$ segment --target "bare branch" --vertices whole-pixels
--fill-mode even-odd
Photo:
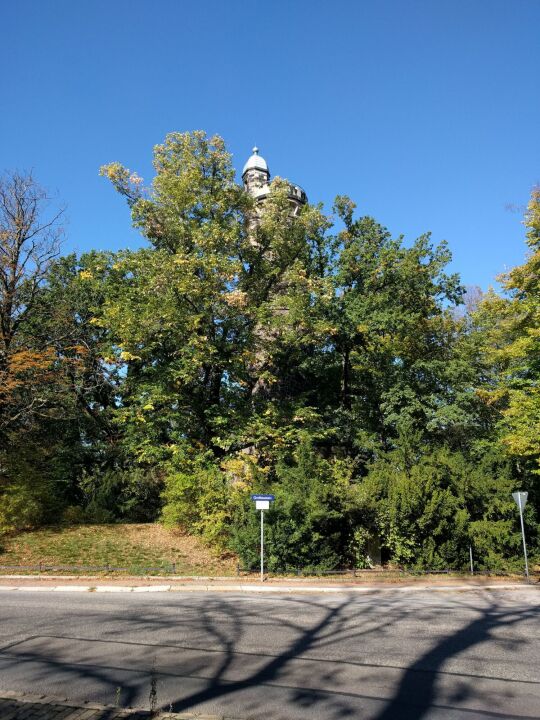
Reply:
[[[59,255],[61,242],[64,232],[61,223],[65,208],[50,210],[51,199],[46,192],[34,179],[31,173],[11,172],[0,178],[0,357],[7,357],[11,345],[21,325],[30,314],[42,286],[51,262]]]
[[[0,177],[0,431],[39,414],[47,405],[47,399],[39,392],[49,383],[49,367],[51,360],[48,355],[26,348],[23,340],[25,323],[32,319],[32,313],[43,289],[51,263],[59,254],[63,231],[61,220],[65,209],[52,207],[51,199],[30,173],[10,172]]]

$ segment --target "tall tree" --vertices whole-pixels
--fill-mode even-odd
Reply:
[[[536,473],[540,473],[540,190],[536,189],[532,192],[524,222],[527,229],[526,242],[530,252],[526,261],[501,277],[507,297],[501,297],[493,293],[487,295],[478,312],[478,321],[484,333],[486,354],[493,364],[496,374],[490,384],[480,389],[488,402],[498,408],[502,414],[500,426],[503,442],[510,454],[520,461],[523,469],[528,466]]]
[[[101,322],[112,330],[110,352],[127,365],[126,396],[121,412],[133,431],[141,457],[178,444],[190,443],[209,449],[219,458],[233,446],[237,449],[258,443],[260,431],[248,422],[253,412],[263,416],[271,399],[264,394],[256,398],[256,387],[272,385],[274,397],[279,386],[282,398],[293,371],[285,372],[289,347],[299,347],[309,324],[309,308],[316,280],[313,266],[320,255],[320,233],[325,221],[318,210],[309,208],[292,222],[286,182],[276,179],[255,231],[250,230],[249,217],[253,210],[253,199],[235,183],[231,159],[221,139],[199,133],[173,133],[155,148],[154,165],[157,173],[150,187],[145,188],[137,175],[115,162],[101,170],[128,200],[134,221],[152,245],[135,253],[121,253],[115,263],[120,280],[104,307]]]
[[[59,253],[63,229],[61,223],[63,209],[51,210],[51,200],[44,189],[36,182],[32,175],[15,172],[0,178],[0,435],[38,411],[47,404],[51,365],[54,358],[50,348],[33,340],[26,331],[30,324],[45,283],[50,266]]]
[[[42,517],[46,501],[53,497],[48,484],[49,474],[56,460],[51,450],[55,443],[45,430],[44,421],[58,411],[64,383],[53,346],[47,334],[35,332],[41,301],[46,290],[48,272],[59,251],[63,230],[61,224],[63,209],[52,209],[51,199],[30,174],[15,173],[4,175],[0,182],[0,529],[18,527],[37,522]]]
[[[342,439],[349,442],[350,451],[366,442],[387,445],[407,426],[421,427],[427,435],[434,436],[443,426],[449,433],[452,420],[447,410],[454,401],[453,393],[460,378],[451,378],[453,351],[457,329],[449,308],[460,302],[463,290],[457,276],[445,273],[451,256],[445,244],[433,247],[428,234],[418,238],[409,249],[403,245],[402,238],[393,239],[387,230],[370,217],[353,218],[354,203],[345,197],[337,197],[336,210],[345,227],[338,237],[335,279],[335,296],[329,307],[332,328],[330,338],[335,350],[333,371],[330,376],[339,387],[333,393],[340,402],[336,410]]]
[[[101,322],[111,329],[110,355],[127,366],[125,397],[121,414],[129,426],[140,457],[158,455],[164,447],[188,439],[219,450],[215,439],[224,416],[225,398],[235,395],[236,364],[244,343],[245,323],[241,310],[243,300],[238,288],[238,276],[243,271],[242,260],[246,244],[242,214],[246,204],[243,192],[235,183],[230,159],[220,138],[208,138],[202,133],[183,134],[175,133],[155,148],[154,162],[156,175],[150,188],[144,188],[139,178],[115,162],[101,170],[128,200],[134,223],[152,245],[137,252],[119,254],[116,262],[117,284],[105,304]]]

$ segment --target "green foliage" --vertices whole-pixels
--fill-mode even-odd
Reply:
[[[40,494],[26,482],[17,484],[11,484],[4,487],[3,491],[0,495],[1,508],[0,513],[0,534],[8,532],[16,531],[39,525],[43,518],[42,504]]]
[[[402,238],[393,239],[388,231],[368,216],[353,220],[354,205],[348,198],[338,197],[335,208],[346,227],[338,236],[338,251],[336,259],[335,296],[328,307],[331,338],[334,346],[333,361],[340,368],[333,375],[340,385],[334,388],[334,398],[340,401],[341,436],[358,449],[359,438],[351,435],[351,428],[361,428],[364,442],[370,437],[392,443],[403,426],[413,424],[422,430],[427,439],[465,432],[471,420],[456,408],[456,393],[471,385],[465,365],[459,365],[454,350],[457,327],[447,306],[460,302],[463,290],[457,276],[444,273],[450,254],[445,244],[434,248],[428,235],[421,236],[410,248],[403,247]]]
[[[427,451],[410,442],[411,438],[401,437],[397,449],[383,455],[372,464],[368,476],[361,486],[364,500],[371,508],[388,559],[396,563],[424,568],[463,568],[467,566],[470,544],[475,554],[477,566],[489,569],[508,567],[508,562],[519,558],[519,520],[511,494],[516,482],[509,462],[500,453],[484,450],[468,456],[442,447]],[[532,513],[529,518],[531,528],[536,527]]]
[[[50,519],[54,513],[55,507],[54,486],[51,476],[43,464],[31,457],[32,453],[21,448],[19,453],[0,452],[0,534],[13,532],[36,526]]]
[[[325,460],[314,449],[309,441],[304,440],[297,448],[292,457],[282,459],[277,463],[272,491],[276,499],[267,515],[267,565],[269,570],[293,570],[297,567],[328,570],[354,563],[356,559],[357,540],[355,530],[361,518],[355,503],[355,491],[350,463],[336,460],[332,461]],[[259,543],[259,515],[255,513],[249,495],[244,497],[243,522],[236,522],[232,545],[247,566],[255,567]]]
[[[362,490],[376,503],[376,521],[383,543],[389,554],[389,559],[400,564],[432,568],[458,567],[464,563],[468,549],[467,533],[468,515],[458,489],[463,480],[464,469],[456,457],[442,450],[427,457],[418,456],[413,465],[409,464],[401,448],[392,452],[373,463]]]
[[[485,397],[487,401],[497,406],[502,416],[499,426],[502,441],[510,453],[532,468],[534,473],[540,474],[540,235],[540,190],[536,189],[532,194],[525,220],[527,231],[527,243],[530,253],[525,263],[513,269],[501,277],[509,298],[501,298],[492,293],[487,296],[477,315],[478,326],[484,341],[484,348],[493,363],[495,384],[485,389]]]
[[[147,522],[155,520],[158,516],[161,508],[161,495],[163,484],[160,476],[153,470],[145,470],[141,468],[133,467],[126,469],[106,469],[102,471],[96,470],[90,475],[85,473],[80,482],[86,519],[89,522],[109,522],[115,520],[120,520],[136,522]]]
[[[522,570],[523,564],[521,541],[521,533],[516,528],[515,520],[509,519],[504,520],[496,519],[484,519],[475,521],[470,524],[470,531],[471,545],[474,549],[473,556],[477,567],[481,569],[488,569],[492,571],[514,569]]]
[[[234,168],[222,138],[196,133],[171,133],[154,150],[154,176],[150,184],[117,162],[100,170],[127,202],[133,224],[148,242],[141,249],[47,259],[28,308],[22,285],[15,293],[25,318],[19,325],[6,311],[10,304],[0,295],[0,309],[9,320],[10,336],[0,349],[0,464],[1,528],[31,527],[63,515],[65,522],[163,519],[166,524],[198,535],[221,553],[234,548],[245,565],[258,564],[259,522],[249,497],[253,491],[273,491],[277,500],[267,515],[268,567],[329,569],[345,565],[367,566],[373,547],[380,543],[384,560],[423,568],[464,567],[472,544],[478,564],[497,568],[519,559],[519,525],[510,493],[517,488],[531,492],[526,519],[532,554],[538,549],[540,500],[539,483],[539,196],[533,193],[526,220],[530,258],[505,276],[506,298],[490,292],[474,307],[457,308],[467,298],[457,276],[446,271],[452,255],[445,243],[434,245],[428,233],[407,244],[369,216],[355,216],[355,204],[345,196],[336,197],[333,218],[309,203],[292,214],[288,181],[274,177],[264,202],[259,204],[235,182]]]
[[[226,549],[230,533],[233,508],[233,492],[228,485],[225,474],[216,466],[203,457],[198,457],[188,460],[185,456],[176,458],[170,464],[165,479],[165,489],[163,493],[164,504],[162,518],[166,527],[179,526],[185,530],[201,536],[205,541],[221,552]]]

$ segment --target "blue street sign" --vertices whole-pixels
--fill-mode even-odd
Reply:
[[[275,496],[270,494],[251,494],[251,499],[255,501],[262,500],[274,501],[275,500]]]

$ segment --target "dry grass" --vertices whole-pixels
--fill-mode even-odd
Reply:
[[[157,524],[115,524],[111,525],[82,525],[60,528],[48,528],[22,533],[3,540],[0,550],[0,565],[71,565],[125,567],[134,572],[141,572],[150,567],[170,571],[170,566],[175,562],[177,575],[230,575],[235,572],[236,562],[234,558],[218,558],[195,537],[184,534],[177,530],[168,530]]]

